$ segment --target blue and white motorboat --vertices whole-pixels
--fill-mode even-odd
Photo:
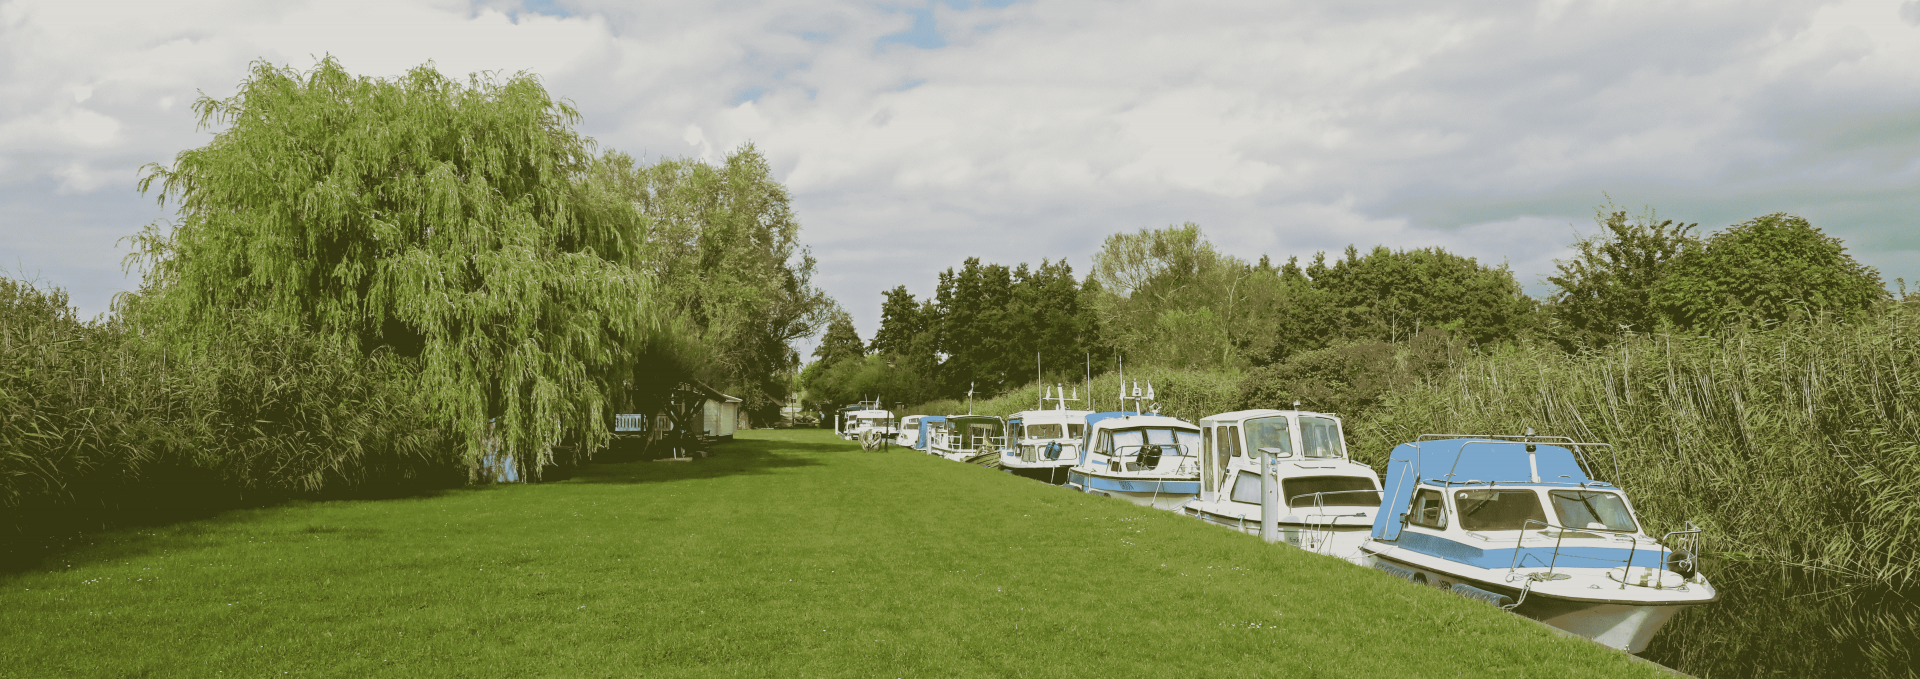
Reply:
[[[1416,583],[1440,587],[1490,602],[1611,647],[1638,654],[1672,616],[1684,608],[1714,602],[1720,595],[1698,568],[1700,530],[1689,523],[1688,529],[1651,537],[1622,489],[1597,479],[1586,452],[1610,446],[1531,436],[1424,437],[1394,448],[1389,462],[1384,497],[1362,551],[1372,566]],[[1610,478],[1618,479],[1617,456]]]
[[[932,423],[926,452],[949,460],[963,462],[972,461],[977,457],[985,457],[990,461],[1005,445],[1005,422],[998,417],[985,415],[948,415],[938,422]]]
[[[1056,408],[1022,411],[1008,418],[1008,439],[1013,443],[1001,451],[999,467],[1012,474],[1057,485],[1066,483],[1069,469],[1077,463],[1080,446],[1086,435],[1088,410],[1072,410],[1065,407],[1066,401],[1078,401],[1077,394],[1069,399],[1062,388],[1058,396],[1043,396],[1042,402],[1049,400],[1056,401]]]
[[[921,448],[920,442],[923,436],[921,422],[928,416],[920,415],[908,415],[900,418],[895,428],[896,434],[891,445],[917,449]]]
[[[1132,399],[1139,410],[1096,413],[1087,416],[1088,432],[1075,465],[1069,470],[1067,487],[1087,493],[1124,499],[1145,506],[1175,511],[1199,492],[1200,429],[1196,425],[1179,419],[1160,415],[1141,405],[1153,399],[1151,383],[1143,397],[1136,381],[1130,397],[1126,393],[1123,379],[1121,403]]]
[[[1339,418],[1332,414],[1293,410],[1260,409],[1222,413],[1201,419],[1200,491],[1182,510],[1185,515],[1259,536],[1262,518],[1262,471],[1271,471],[1279,490],[1278,539],[1302,549],[1361,563],[1361,549],[1381,500],[1378,476],[1372,468],[1349,459]],[[1274,456],[1273,469],[1262,470],[1262,452]]]

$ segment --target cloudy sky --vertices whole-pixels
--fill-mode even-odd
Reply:
[[[645,157],[690,156],[714,159],[750,140],[768,156],[792,192],[826,289],[852,311],[865,337],[877,325],[880,291],[900,284],[928,295],[938,271],[972,256],[1008,264],[1066,257],[1080,273],[1107,233],[1196,221],[1219,248],[1251,260],[1383,244],[1397,248],[1434,245],[1510,267],[1533,294],[1600,203],[1612,202],[1713,228],[1780,210],[1807,216],[1888,278],[1920,279],[1920,0],[1840,2],[1241,2],[1045,0],[1005,3],[803,0],[680,2],[373,0],[181,3],[0,0],[0,268],[67,288],[84,314],[98,313],[133,282],[121,274],[119,239],[168,214],[134,188],[139,167],[209,141],[189,111],[197,96],[228,97],[253,59],[304,68],[330,53],[353,72],[387,77],[432,60],[443,72],[531,71],[583,111],[582,129],[606,147]]]

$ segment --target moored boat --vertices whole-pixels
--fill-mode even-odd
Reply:
[[[893,413],[887,410],[874,408],[846,410],[841,413],[840,434],[844,440],[859,441],[869,432],[878,432],[879,436],[893,437],[896,433]]]
[[[984,415],[950,415],[932,425],[926,452],[954,461],[966,462],[976,457],[997,455],[998,451],[1005,446],[1005,424],[999,417]]]
[[[1117,411],[1087,415],[1088,433],[1077,462],[1068,472],[1068,487],[1087,493],[1123,499],[1145,506],[1175,511],[1199,492],[1198,463],[1200,428],[1183,420],[1151,413]]]
[[[1381,499],[1378,477],[1372,468],[1349,459],[1339,418],[1331,414],[1292,410],[1260,409],[1217,414],[1201,420],[1200,491],[1181,511],[1189,516],[1257,535],[1261,534],[1263,472],[1271,472],[1279,493],[1275,505],[1280,508],[1277,539],[1299,548],[1360,563],[1363,559],[1359,548],[1367,538]],[[1263,453],[1274,456],[1272,469],[1263,469]]]
[[[1062,389],[1057,396],[1043,396],[1042,402],[1049,400],[1056,401],[1056,408],[1017,412],[1008,418],[1008,439],[1013,443],[1000,452],[999,468],[1016,475],[1057,485],[1066,483],[1069,470],[1077,461],[1081,444],[1086,434],[1088,410],[1070,410],[1065,407],[1066,401],[1078,401],[1077,394],[1069,399]]]
[[[1557,438],[1507,436],[1425,437],[1392,450],[1383,500],[1362,552],[1373,567],[1417,583],[1440,587],[1493,603],[1608,646],[1638,654],[1666,622],[1683,608],[1716,601],[1719,593],[1698,570],[1699,529],[1692,526],[1653,538],[1621,488],[1596,479],[1586,452],[1611,447]],[[1611,478],[1618,477],[1616,457]]]

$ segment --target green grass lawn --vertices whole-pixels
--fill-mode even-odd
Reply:
[[[461,490],[411,499],[299,503],[152,528],[101,533],[35,569],[0,577],[0,676],[746,676],[787,677],[1658,676],[1658,669],[1457,596],[1172,515],[910,452],[862,452],[825,431],[746,432],[708,458],[687,463],[602,464],[563,482]]]

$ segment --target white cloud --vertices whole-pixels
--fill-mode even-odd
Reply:
[[[1776,210],[1798,211],[1867,252],[1920,251],[1913,217],[1920,159],[1920,2],[1469,3],[1147,2],[1044,1],[962,9],[932,2],[940,49],[882,42],[914,27],[906,6],[862,2],[558,3],[571,17],[534,15],[513,2],[429,0],[99,5],[16,0],[0,4],[0,185],[125,195],[138,166],[206,142],[186,105],[197,93],[228,95],[255,58],[302,68],[328,53],[359,74],[395,75],[430,59],[445,73],[531,70],[584,112],[583,128],[606,146],[645,156],[717,157],[750,140],[769,156],[792,189],[828,286],[872,330],[880,290],[901,284],[927,294],[936,271],[971,255],[1006,263],[1067,256],[1080,264],[1112,232],[1196,220],[1217,244],[1250,259],[1360,246],[1440,246],[1511,267],[1534,290],[1606,191],[1625,204],[1655,203],[1667,215],[1713,227]],[[0,254],[101,262],[118,282],[116,252],[89,252],[99,238],[62,245],[13,215],[57,213],[76,219],[128,219],[127,210],[24,209],[30,202],[83,200],[11,191],[0,210]],[[1878,258],[1888,276],[1920,277],[1911,259]],[[116,227],[128,232],[160,212]]]

